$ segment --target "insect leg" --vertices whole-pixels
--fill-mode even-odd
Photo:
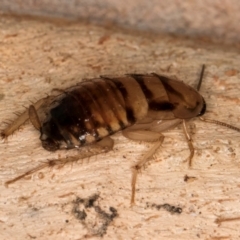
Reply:
[[[78,151],[80,152],[76,156],[72,156],[56,159],[46,160],[46,161],[18,176],[5,182],[5,186],[7,186],[21,179],[47,167],[59,166],[63,166],[68,163],[74,162],[88,158],[98,154],[107,152],[111,150],[113,146],[113,140],[110,139],[110,137],[107,137],[102,139],[102,140],[95,144],[93,144],[89,147],[81,148],[82,151]],[[84,152],[83,150],[84,148],[85,150]]]
[[[41,125],[36,109],[34,106],[35,105],[30,105],[29,108],[28,115],[29,113],[29,118],[33,126],[38,130],[40,130],[41,126]]]
[[[192,143],[192,139],[190,135],[187,130],[186,121],[184,120],[182,121],[184,134],[186,138],[190,152],[190,154],[188,158],[187,159],[189,166],[190,168],[192,165],[192,161],[194,154],[195,150],[193,145]]]
[[[109,137],[106,137],[104,138],[100,141],[96,143],[96,144],[106,150],[107,152],[113,149],[114,143],[113,139]]]
[[[138,140],[150,142],[155,142],[155,143],[148,151],[141,160],[137,162],[137,164],[133,167],[132,180],[131,184],[132,188],[131,204],[133,205],[135,201],[135,198],[136,184],[138,172],[140,171],[142,167],[146,166],[146,164],[152,157],[159,147],[161,146],[164,139],[164,136],[160,133],[158,133],[146,130],[129,131],[128,129],[127,129],[123,131],[123,135],[128,138],[132,140]]]
[[[8,185],[9,185],[25,177],[26,176],[33,174],[33,173],[38,171],[50,165],[49,164],[47,161],[46,163],[44,163],[34,168],[33,168],[26,172],[16,177],[5,182],[5,186],[8,187]]]
[[[1,133],[2,138],[6,138],[12,134],[22,125],[29,119],[29,109],[26,110],[26,111],[22,113],[19,117],[5,128]],[[33,105],[35,109],[38,109],[47,101],[52,97],[47,97],[39,100],[35,103]]]

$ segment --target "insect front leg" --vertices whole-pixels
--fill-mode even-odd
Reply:
[[[186,138],[190,152],[190,154],[188,158],[187,159],[189,166],[190,168],[192,165],[192,158],[193,160],[195,150],[193,144],[192,145],[192,140],[191,136],[188,131],[187,128],[185,119],[184,121],[183,119],[182,123],[184,134]]]
[[[138,161],[136,165],[133,167],[132,180],[131,184],[132,188],[131,204],[133,205],[135,201],[136,184],[138,172],[140,171],[153,156],[160,146],[161,146],[165,136],[160,133],[154,132],[147,130],[138,130],[132,131],[127,129],[123,131],[123,135],[127,138],[131,139],[132,140],[142,141],[153,142],[155,143],[147,152],[142,159]]]

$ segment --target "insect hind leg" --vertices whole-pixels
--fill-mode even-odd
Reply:
[[[35,167],[16,177],[5,182],[5,186],[7,187],[11,184],[12,184],[21,179],[32,174],[41,170],[47,167],[51,167],[58,166],[62,167],[66,164],[76,162],[80,160],[83,160],[99,154],[108,152],[108,151],[112,150],[113,144],[113,140],[109,137],[105,137],[107,138],[104,138],[100,141],[88,147],[85,148],[86,151],[80,151],[78,155],[73,156],[69,156],[61,158],[47,160]]]
[[[0,132],[2,138],[5,139],[9,136],[13,134],[16,130],[18,130],[20,126],[21,126],[28,120],[30,116],[29,115],[29,109],[26,109],[23,113],[19,115],[17,119],[16,119],[11,123],[3,130],[2,129],[1,134]],[[53,98],[49,96],[44,98],[43,98],[39,100],[35,103],[32,106],[37,110],[44,104]]]

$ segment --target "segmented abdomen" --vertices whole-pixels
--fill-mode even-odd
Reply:
[[[63,138],[69,147],[79,146],[101,140],[103,138],[127,127],[141,120],[151,112],[157,115],[157,119],[168,119],[164,116],[168,113],[168,118],[174,118],[173,112],[179,107],[173,104],[169,99],[169,92],[173,92],[184,103],[185,97],[179,93],[174,89],[170,89],[171,85],[175,84],[175,79],[170,85],[167,81],[171,81],[155,74],[145,75],[134,74],[121,77],[103,77],[83,82],[66,90],[61,98],[57,106],[50,108],[50,118],[47,119],[53,124],[48,124],[58,128],[59,139]],[[54,131],[50,131],[54,134]]]
[[[83,82],[76,86],[70,88],[65,91],[64,95],[57,106],[50,110],[51,121],[54,121],[64,139],[69,140],[75,146],[78,140],[80,146],[81,145],[100,140],[106,136],[110,135],[131,125],[146,115],[148,108],[148,104],[139,84],[134,78],[128,77],[123,78],[101,78]]]

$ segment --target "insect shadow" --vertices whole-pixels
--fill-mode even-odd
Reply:
[[[131,204],[134,204],[135,198],[136,184],[138,173],[153,156],[163,143],[164,137],[162,132],[173,128],[180,124],[183,126],[183,131],[187,141],[190,152],[188,159],[189,166],[191,166],[194,153],[194,148],[191,136],[188,132],[187,127],[187,121],[193,118],[197,117],[202,121],[221,125],[240,132],[240,129],[231,125],[215,120],[202,117],[206,110],[206,104],[204,99],[199,92],[204,74],[205,66],[203,64],[197,88],[195,89],[180,81],[161,75],[155,73],[149,74],[127,74],[123,76],[103,76],[85,81],[64,90],[56,90],[57,94],[54,94],[41,99],[29,106],[28,110],[23,113],[14,121],[5,128],[1,133],[2,138],[6,138],[13,133],[23,124],[29,119],[33,126],[40,131],[40,138],[43,148],[49,151],[54,151],[64,149],[80,148],[88,145],[106,149],[108,151],[113,148],[113,140],[109,137],[117,132],[121,131],[124,136],[132,140],[151,142],[154,144],[137,163],[132,169],[132,180],[131,185],[132,189],[131,200]],[[30,170],[19,176],[7,181],[6,185],[11,184],[22,178],[46,167],[76,161],[83,157],[78,156],[49,160]]]

